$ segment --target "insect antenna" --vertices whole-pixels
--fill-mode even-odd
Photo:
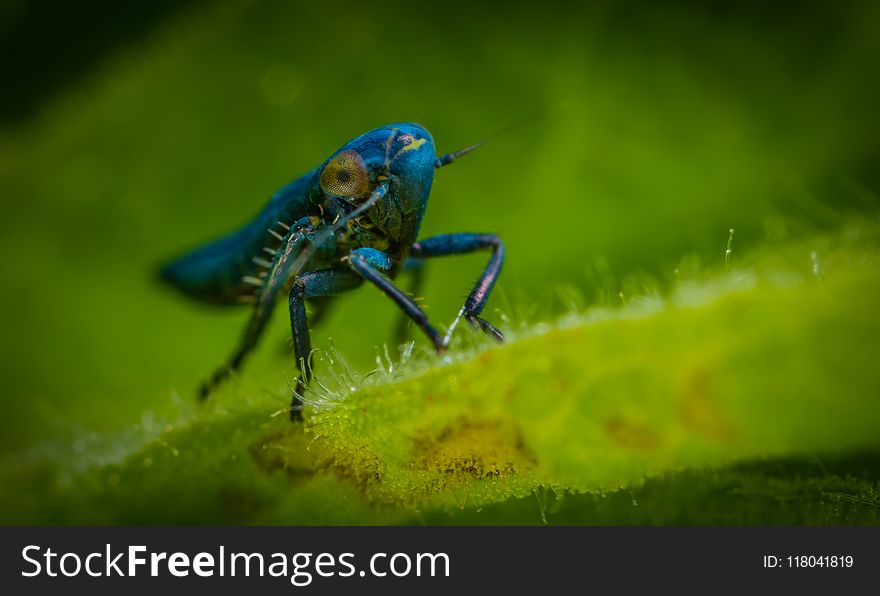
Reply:
[[[486,137],[471,145],[450,153],[446,154],[435,159],[435,168],[440,168],[453,162],[458,158],[514,130],[532,122],[546,115],[550,110],[543,110],[529,115],[498,131]]]

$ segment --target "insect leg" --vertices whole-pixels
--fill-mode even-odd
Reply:
[[[503,334],[490,323],[479,316],[500,273],[504,258],[504,244],[498,236],[491,234],[458,233],[430,237],[412,244],[410,255],[423,258],[467,253],[483,249],[492,249],[492,255],[485,269],[464,304],[459,314],[459,319],[462,315],[470,324],[499,341],[503,341]],[[444,341],[448,341],[457,322],[458,317],[449,330]]]
[[[200,388],[198,394],[200,399],[205,399],[217,386],[234,372],[240,368],[246,356],[254,348],[270,317],[277,297],[286,286],[288,280],[298,272],[296,269],[298,256],[303,245],[308,238],[309,233],[314,224],[310,218],[304,218],[289,230],[281,247],[277,250],[266,276],[261,281],[260,290],[248,325],[237,349],[226,365],[218,369]]]
[[[203,400],[207,398],[216,387],[229,377],[232,373],[240,368],[245,358],[254,347],[262,333],[270,317],[272,308],[259,303],[253,312],[248,325],[237,349],[226,365],[221,367],[206,381],[200,387],[198,393],[199,398]]]
[[[307,299],[331,296],[354,288],[362,283],[362,279],[349,269],[337,268],[308,272],[297,277],[292,285],[289,297],[290,318],[296,361],[301,372],[296,381],[290,409],[291,420],[301,419],[301,412],[303,405],[302,397],[311,378],[312,368],[310,339],[305,304]]]
[[[333,310],[333,304],[336,296],[326,296],[307,300],[309,328],[315,328],[320,325],[328,316],[329,312]],[[290,338],[286,338],[278,343],[278,350],[280,354],[288,355],[291,345]]]
[[[392,263],[390,257],[383,252],[370,248],[360,248],[352,251],[348,258],[350,266],[362,277],[372,283],[390,298],[402,309],[404,313],[418,325],[433,343],[437,351],[442,351],[445,347],[442,336],[428,321],[428,317],[412,298],[398,288],[380,272],[390,270]]]
[[[421,293],[424,281],[424,260],[410,257],[405,260],[403,267],[403,272],[410,274],[410,281],[407,293],[413,297],[418,297]],[[408,334],[408,323],[410,319],[405,315],[400,318],[394,333],[394,338],[395,344],[400,345],[406,341]]]

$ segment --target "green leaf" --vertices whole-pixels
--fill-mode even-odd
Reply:
[[[832,236],[762,251],[740,268],[680,280],[670,291],[628,299],[626,306],[573,313],[555,323],[508,330],[509,342],[500,346],[478,343],[444,358],[422,355],[402,364],[385,362],[378,372],[362,380],[337,361],[323,374],[302,428],[276,412],[275,401],[253,398],[237,408],[191,411],[166,426],[145,423],[126,434],[78,441],[71,450],[44,448],[5,462],[0,482],[17,490],[4,496],[2,521],[54,523],[368,523],[557,521],[599,523],[876,523],[880,370],[876,365],[880,330],[875,298],[880,292],[878,224],[861,221]]]

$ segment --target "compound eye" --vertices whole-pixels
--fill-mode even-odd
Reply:
[[[363,159],[357,151],[348,150],[340,153],[331,160],[325,167],[320,176],[320,186],[326,193],[341,197],[361,198],[369,194],[371,190],[368,171]]]

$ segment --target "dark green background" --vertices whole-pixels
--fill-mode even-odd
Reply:
[[[422,234],[482,230],[503,235],[509,251],[504,275],[486,313],[500,322],[499,308],[518,322],[536,322],[576,300],[585,305],[619,300],[616,292],[645,290],[627,278],[667,283],[682,260],[720,265],[731,226],[738,251],[759,247],[819,226],[832,226],[848,210],[876,210],[880,145],[876,68],[880,54],[880,10],[876,3],[648,3],[370,3],[204,2],[58,7],[51,3],[18,1],[0,10],[3,87],[0,118],[0,168],[3,337],[0,366],[3,382],[0,448],[11,457],[40,444],[166,419],[190,407],[195,385],[231,351],[248,313],[197,306],[155,283],[154,270],[163,260],[242,223],[259,209],[276,188],[315,165],[348,139],[379,124],[416,120],[433,132],[439,152],[460,148],[538,110],[547,115],[438,172]],[[313,338],[318,347],[336,346],[354,365],[367,370],[395,319],[394,307],[376,292],[364,287],[345,300]],[[485,258],[473,256],[432,263],[425,294],[430,314],[441,326],[451,321]],[[243,377],[248,391],[282,401],[292,362],[282,349],[287,317],[280,316]]]

